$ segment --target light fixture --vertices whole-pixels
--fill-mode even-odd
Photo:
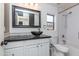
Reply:
[[[29,5],[33,6],[35,4],[33,3],[29,3]]]
[[[38,6],[38,4],[36,3],[29,3],[30,6]]]
[[[36,3],[33,5],[38,6],[38,4]]]
[[[23,3],[23,6],[28,8],[38,10],[38,3]]]

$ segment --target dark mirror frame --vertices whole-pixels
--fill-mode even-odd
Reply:
[[[41,28],[41,12],[37,10],[30,9],[18,6],[12,5],[12,27],[15,28]],[[32,26],[28,25],[30,26],[26,25],[16,25],[15,20],[16,22],[15,15],[15,10],[16,8],[20,9],[27,10],[35,12],[38,12],[39,14],[39,26]]]

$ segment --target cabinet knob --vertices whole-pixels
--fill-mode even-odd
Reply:
[[[11,55],[14,56],[14,54]]]

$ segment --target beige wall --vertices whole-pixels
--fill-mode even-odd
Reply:
[[[5,4],[4,5],[4,18],[5,22],[4,20],[5,30],[6,28],[5,33],[9,32],[9,20],[8,22],[9,18],[9,14],[8,11],[9,12],[8,8],[9,10],[9,5]],[[6,12],[6,11],[7,11],[8,12]]]

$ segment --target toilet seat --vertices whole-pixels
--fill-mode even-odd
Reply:
[[[67,45],[63,45],[58,44],[54,45],[57,50],[63,53],[67,53],[69,51],[69,47],[68,49]]]

